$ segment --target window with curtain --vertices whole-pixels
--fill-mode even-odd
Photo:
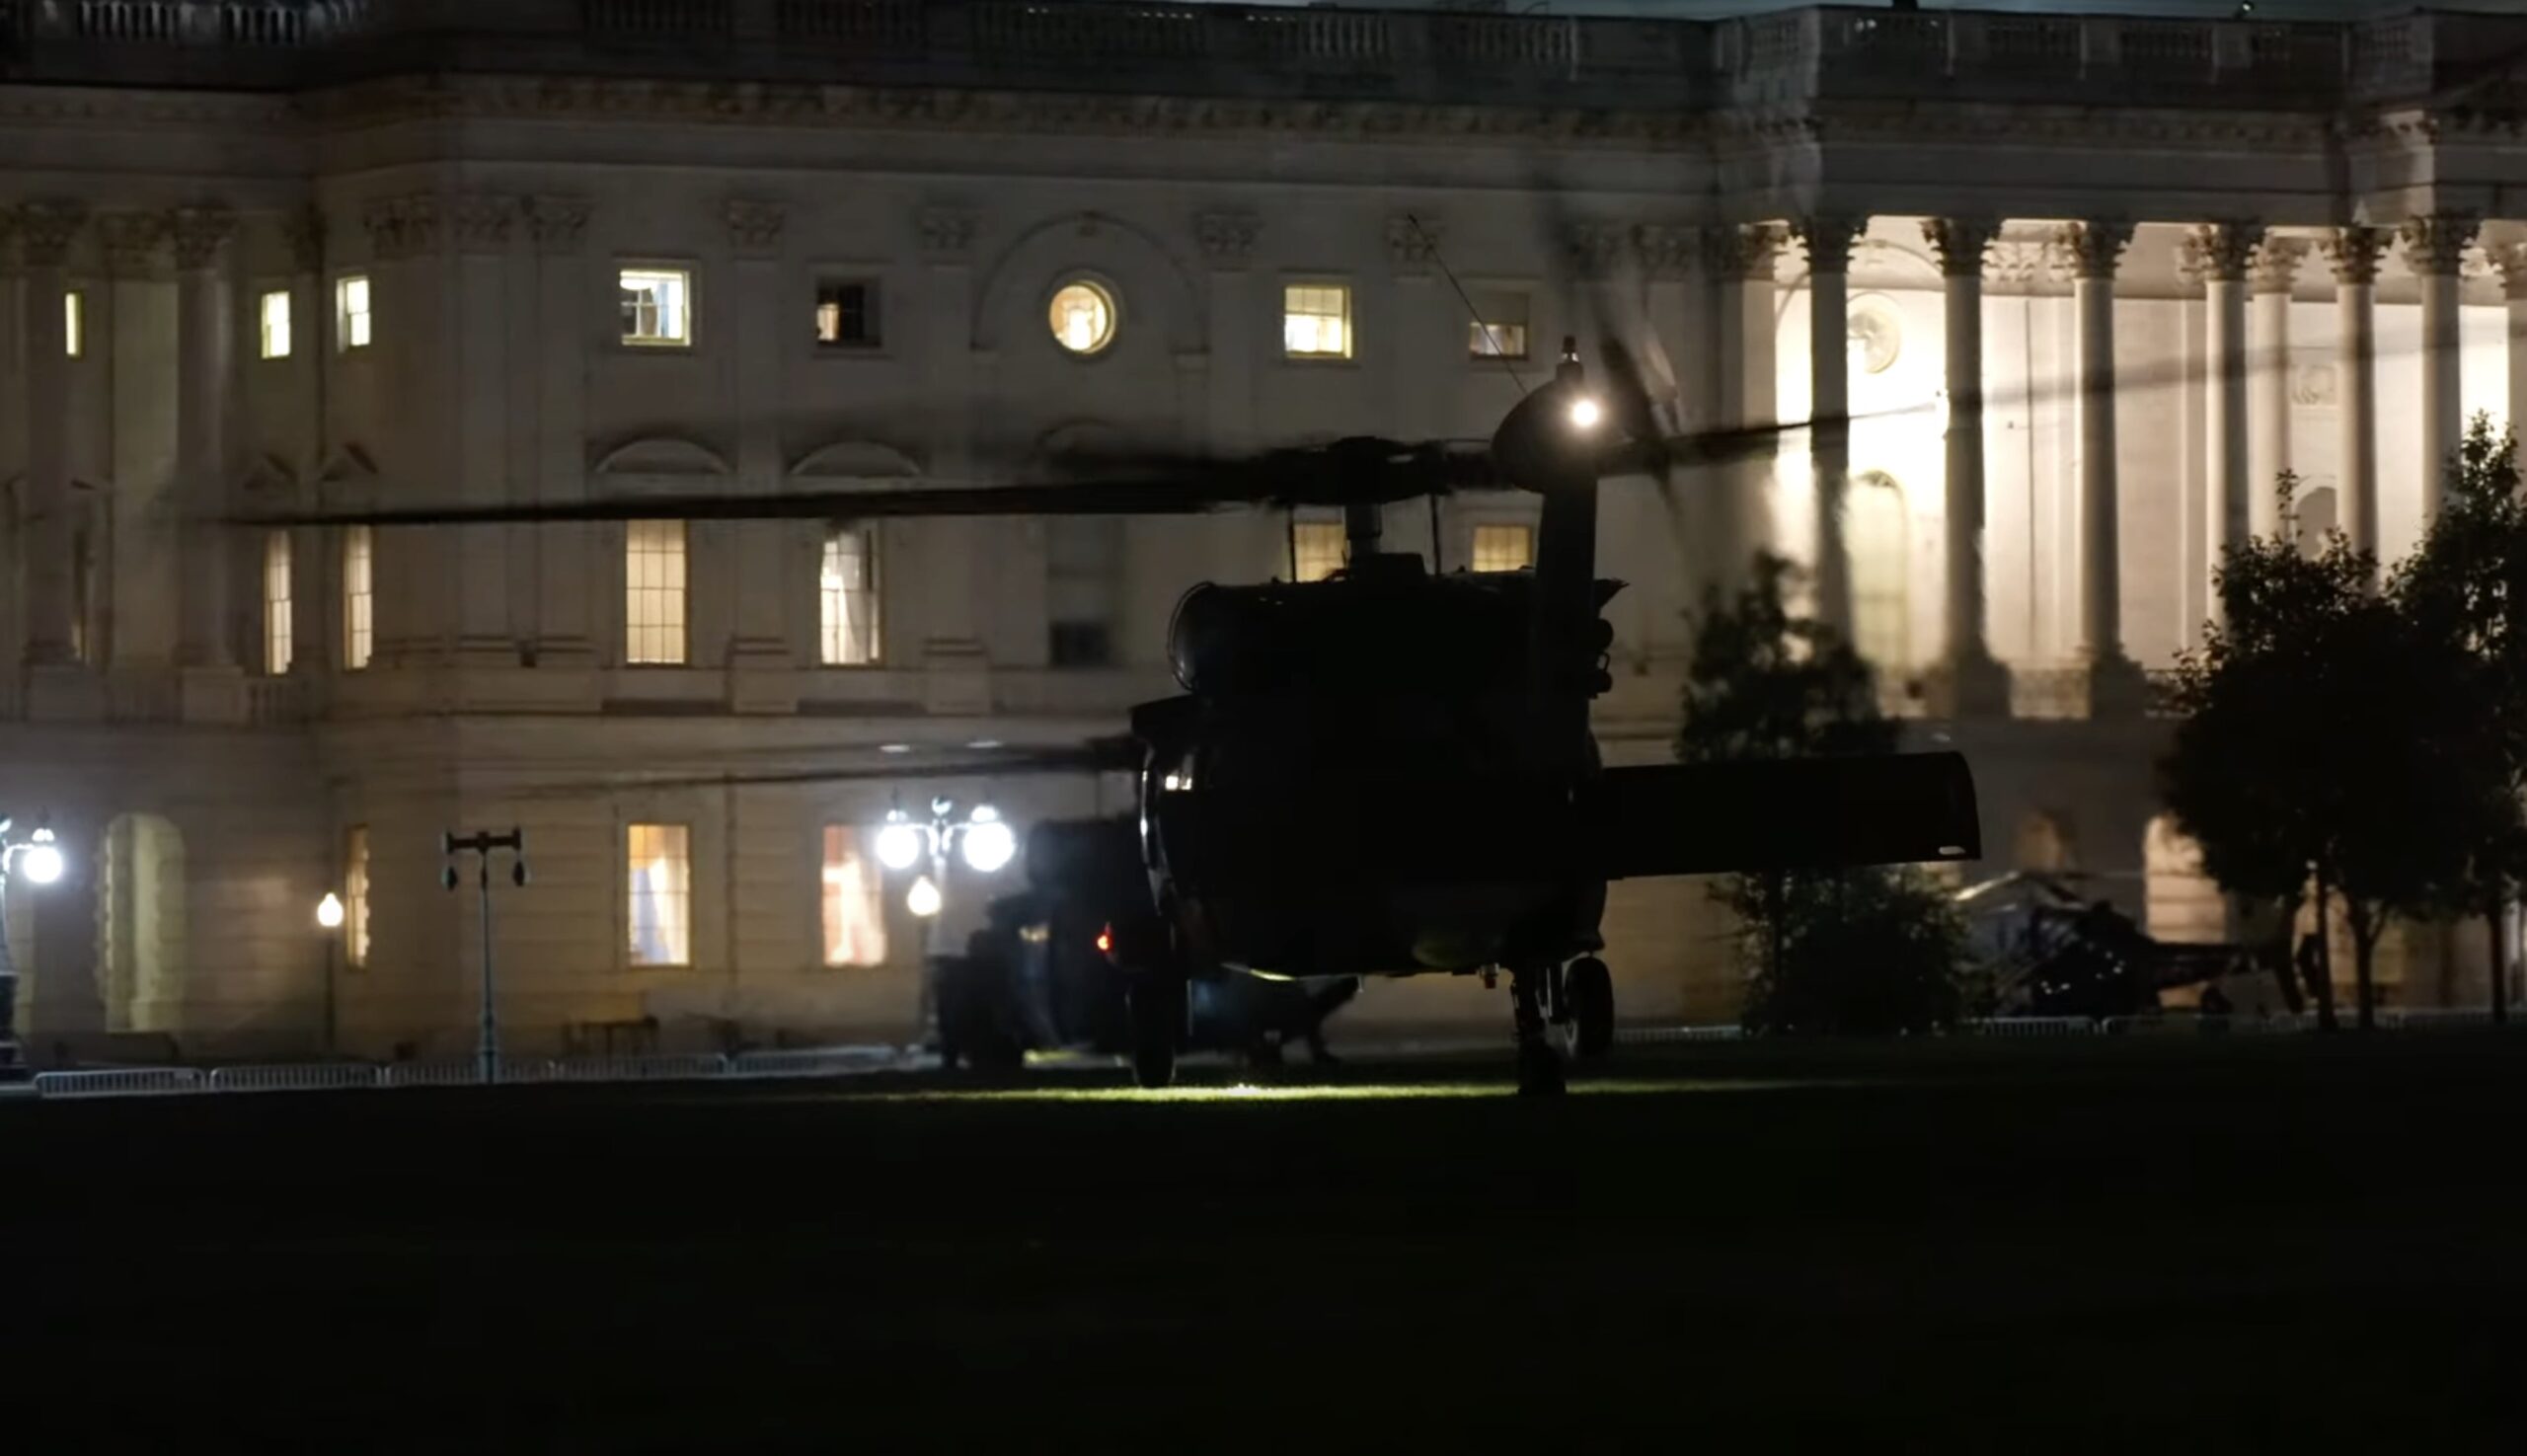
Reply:
[[[373,609],[374,605],[372,529],[364,525],[347,526],[343,541],[344,662],[346,669],[357,670],[369,665],[373,649]]]
[[[688,825],[648,823],[629,825],[627,840],[629,882],[629,948],[631,962],[637,965],[680,966],[690,963],[691,932],[691,884]]]
[[[276,676],[289,672],[293,650],[291,595],[290,591],[291,558],[289,533],[285,530],[271,530],[266,536],[263,573],[264,652],[266,673]]]
[[[1344,566],[1346,547],[1344,527],[1339,522],[1297,520],[1291,523],[1291,559],[1296,580],[1302,582],[1325,580]]]
[[[1286,285],[1284,292],[1284,334],[1285,355],[1296,358],[1350,358],[1352,345],[1349,290],[1345,284],[1311,283]]]
[[[290,294],[286,289],[265,290],[259,294],[258,306],[260,357],[266,359],[287,358],[292,352]]]
[[[864,665],[880,661],[881,649],[875,530],[867,527],[839,526],[829,530],[824,543],[819,580],[821,661],[828,665]]]
[[[336,290],[337,351],[345,351],[366,347],[372,343],[371,291],[369,278],[364,274],[352,273],[338,279]]]
[[[1480,524],[1474,528],[1472,543],[1472,570],[1478,573],[1506,573],[1520,571],[1532,567],[1534,558],[1534,527],[1521,523]]]
[[[686,659],[686,534],[684,521],[635,520],[626,524],[626,661],[636,664],[682,664]]]
[[[827,825],[823,832],[821,890],[824,961],[827,965],[874,965],[883,962],[886,953],[882,884],[879,873],[866,855],[861,832],[851,825]]]

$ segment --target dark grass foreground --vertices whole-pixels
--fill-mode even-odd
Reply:
[[[946,1095],[921,1081],[274,1096],[0,1106],[7,1162],[9,1449],[510,1450],[1601,1449],[2522,1450],[2527,1207],[2516,1195],[2527,1039],[2439,1036],[2317,1042],[1983,1044],[1803,1052],[1728,1046],[1642,1057],[1558,1105],[1504,1096],[1505,1060],[1346,1071],[1343,1081],[1138,1098],[1077,1073],[1038,1080],[1057,1095]]]

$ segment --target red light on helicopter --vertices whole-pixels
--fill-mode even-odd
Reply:
[[[1096,949],[1102,954],[1110,954],[1113,948],[1113,939],[1110,925],[1101,929],[1095,941]]]

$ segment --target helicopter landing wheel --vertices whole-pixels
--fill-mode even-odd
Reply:
[[[1172,1083],[1179,1044],[1187,1020],[1187,981],[1184,974],[1170,970],[1149,970],[1132,977],[1126,992],[1132,1029],[1134,1073],[1137,1085],[1145,1089],[1164,1088]]]
[[[1548,1038],[1541,1001],[1545,969],[1512,970],[1512,991],[1518,1088],[1520,1096],[1558,1096],[1566,1090],[1561,1057]]]
[[[1615,1005],[1610,973],[1604,962],[1593,957],[1582,957],[1564,968],[1562,987],[1562,1025],[1569,1053],[1576,1060],[1589,1061],[1605,1058],[1613,1043]]]

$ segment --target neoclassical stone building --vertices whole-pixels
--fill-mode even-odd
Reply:
[[[1330,522],[1280,517],[245,531],[220,518],[264,509],[1005,481],[1071,439],[1171,440],[1226,450],[1349,433],[1484,436],[1569,333],[1628,337],[1688,429],[1851,415],[1849,429],[1787,431],[1776,459],[1609,491],[1600,554],[1616,576],[1617,675],[1598,722],[1614,756],[1664,754],[1695,602],[1766,545],[1811,564],[1819,600],[1885,669],[1890,701],[1974,759],[1991,864],[2072,864],[2168,931],[2217,935],[2219,910],[2152,810],[2150,677],[2198,635],[2219,543],[2273,524],[2270,480],[2297,471],[2307,514],[2398,555],[2414,540],[2466,414],[2513,415],[2527,381],[2519,20],[2452,14],[2294,22],[1839,7],[1707,19],[1573,2],[1553,15],[960,0],[598,0],[501,5],[85,0],[0,10],[0,479],[7,480],[0,808],[58,831],[73,873],[6,904],[32,1049],[156,1032],[202,1055],[454,1050],[472,1038],[475,896],[440,889],[440,831],[522,825],[535,882],[496,891],[502,1013],[518,1046],[587,1045],[651,1018],[666,1039],[909,1036],[926,935],[958,939],[989,883],[959,870],[934,931],[866,849],[889,804],[990,800],[1013,821],[1121,807],[1118,783],[924,776],[970,745],[1075,743],[1170,689],[1163,629],[1188,583],[1327,571],[1340,550]],[[1690,882],[1622,885],[1608,921],[1625,1009],[1643,1017],[1718,1017],[1733,997],[1723,931]],[[1531,545],[1532,500],[1506,495],[1393,512],[1389,536],[1455,569],[1516,569]],[[1499,1017],[1470,983],[1373,987],[1354,1015],[1396,1026]],[[2424,944],[2388,971],[2408,1004],[2473,999],[2480,972]],[[902,785],[750,783],[763,773],[899,765]],[[348,902],[339,933],[314,919],[328,891]]]

